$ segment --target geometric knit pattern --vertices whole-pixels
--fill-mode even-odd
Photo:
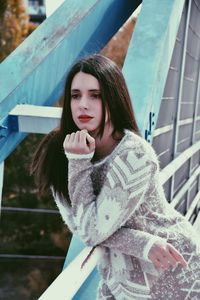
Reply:
[[[104,254],[98,264],[98,268],[101,278],[97,292],[97,299],[136,300],[150,299],[157,300],[166,300],[170,299],[177,300],[191,299],[195,300],[200,299],[200,239],[196,231],[188,221],[167,202],[162,186],[159,180],[159,162],[152,146],[141,137],[127,129],[123,138],[110,155],[98,162],[92,163],[89,158],[75,159],[75,157],[69,158],[68,175],[68,187],[71,206],[67,203],[66,199],[62,199],[53,192],[54,197],[63,219],[71,231],[78,236],[88,246],[98,246],[102,248]],[[189,265],[186,269],[179,265],[173,268],[166,270],[157,269],[149,259],[148,254],[155,241],[164,241],[172,244],[183,256]]]

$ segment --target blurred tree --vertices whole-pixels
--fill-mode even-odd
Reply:
[[[7,7],[7,1],[5,0],[6,1],[2,0],[0,2],[0,17],[2,17],[3,16],[5,11]]]
[[[1,61],[6,58],[6,56],[14,50],[24,39],[28,34],[29,20],[28,13],[27,15],[25,4],[24,6],[23,0],[0,0],[1,14],[1,18],[0,45],[0,61]]]
[[[23,0],[0,0],[0,63],[21,43],[37,26],[29,22],[29,18],[26,7]]]
[[[131,16],[119,30],[112,38],[106,46],[102,49],[101,54],[105,55],[106,56],[116,62],[117,65],[122,69],[127,52],[129,45],[134,29],[136,22],[136,17]]]

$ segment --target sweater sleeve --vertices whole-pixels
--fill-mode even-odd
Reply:
[[[134,257],[140,258],[144,260],[150,260],[148,257],[149,251],[154,243],[157,241],[163,241],[167,242],[167,239],[162,238],[143,231],[125,227],[122,227],[114,233],[100,244],[100,246],[104,246],[111,249],[116,249],[123,253],[127,255],[136,256]],[[72,214],[71,207],[67,204],[66,200],[61,198],[61,197],[54,193],[53,189],[52,187],[52,192],[56,203],[61,215],[63,220],[68,227],[69,230],[74,234],[78,234],[76,225]]]
[[[91,177],[93,166],[89,158],[81,158],[77,159],[68,157],[69,161],[68,172],[68,188],[71,201],[73,218],[77,229],[77,233],[81,240],[89,246],[95,246],[101,243],[110,237],[114,233],[124,225],[144,199],[149,187],[151,180],[157,168],[157,164],[145,153],[137,156],[132,149],[121,153],[110,163],[104,184],[98,197],[94,195]]]
[[[158,241],[167,242],[167,240],[158,236],[153,235],[147,232],[139,230],[134,230],[136,229],[122,227],[111,236],[100,244],[103,246],[110,248],[116,249],[125,254],[128,255],[134,256],[141,259],[151,261],[148,257],[149,252],[154,243]]]
[[[51,191],[54,198],[56,204],[59,210],[61,216],[64,222],[67,226],[71,233],[76,234],[76,224],[75,224],[71,209],[70,205],[68,204],[67,199],[64,198],[59,195],[54,191],[53,187],[51,187]]]

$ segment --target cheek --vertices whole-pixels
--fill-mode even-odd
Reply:
[[[71,112],[72,116],[73,116],[76,110],[76,104],[72,101],[71,100],[70,109],[71,107]]]

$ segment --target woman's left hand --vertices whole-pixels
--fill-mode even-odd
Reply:
[[[88,130],[82,129],[84,130],[78,131],[75,133],[67,134],[64,141],[63,145],[64,151],[76,154],[88,154],[94,151],[95,149],[95,139],[91,136],[89,134],[87,131]]]
[[[178,263],[182,265],[183,267],[187,267],[187,262],[184,258],[174,246],[169,243],[161,242],[155,242],[151,248],[148,255],[148,258],[154,263],[155,267],[160,268],[167,269],[171,267],[169,266],[176,267]]]

